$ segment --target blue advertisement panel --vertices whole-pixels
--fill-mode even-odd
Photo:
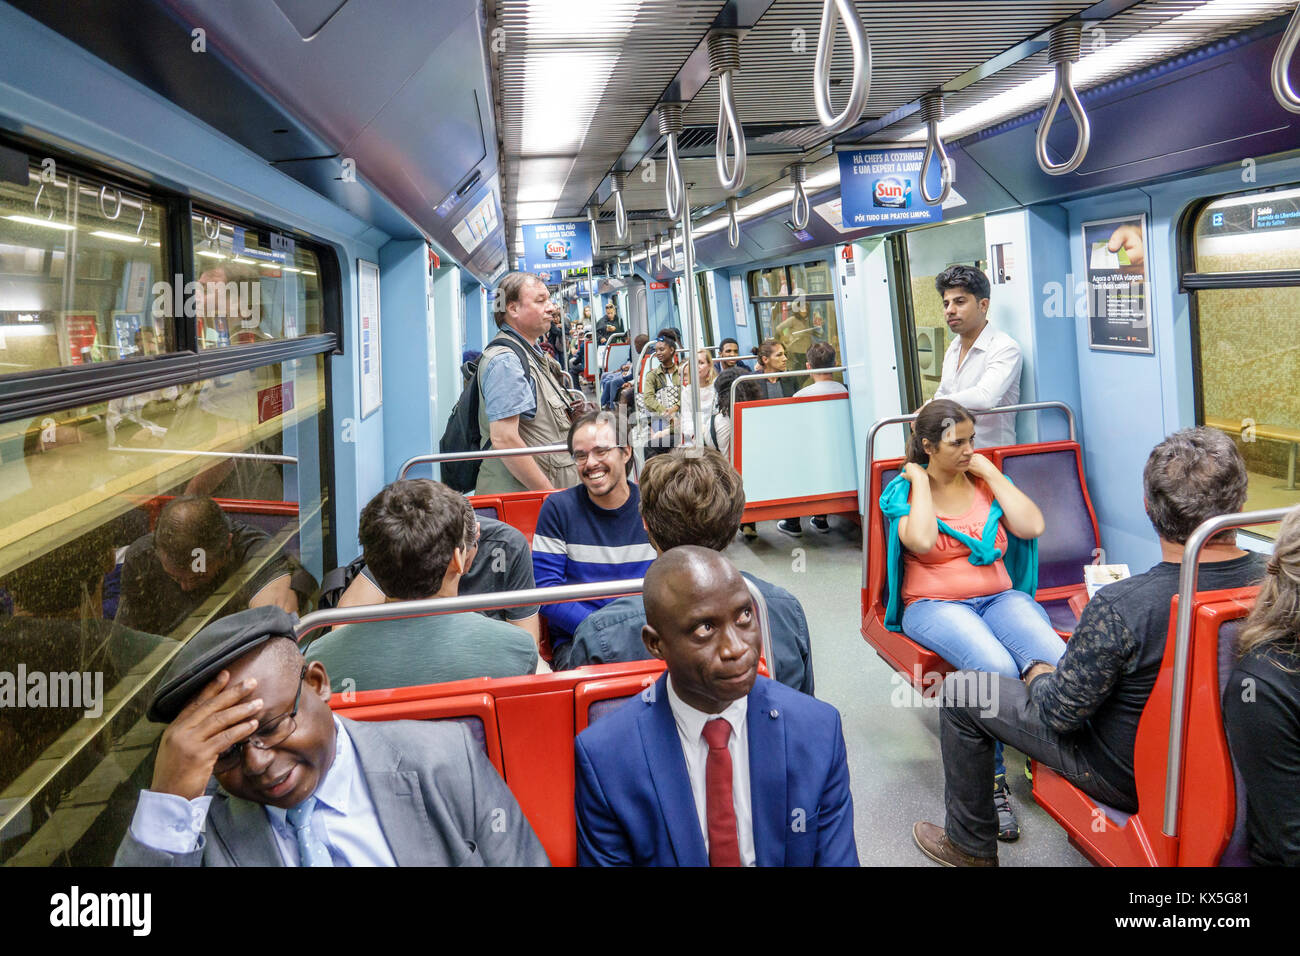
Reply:
[[[910,225],[942,221],[942,208],[927,205],[921,194],[920,176],[924,147],[855,148],[839,152],[842,225],[848,229],[888,225]],[[932,196],[940,192],[939,163],[933,159],[927,172],[927,190]]]
[[[574,221],[522,224],[524,251],[525,271],[542,272],[592,266],[590,223],[586,220]]]

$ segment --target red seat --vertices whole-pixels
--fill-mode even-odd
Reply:
[[[1031,496],[1043,512],[1048,530],[1040,541],[1040,586],[1034,597],[1047,608],[1058,632],[1067,640],[1075,619],[1067,604],[1070,598],[1083,591],[1083,566],[1093,559],[1099,534],[1083,474],[1080,446],[1074,441],[1057,441],[986,449],[982,452]],[[879,655],[924,694],[954,668],[944,658],[884,625],[887,596],[887,557],[884,520],[878,502],[884,487],[901,471],[902,458],[872,461],[867,500],[861,634]]]
[[[555,866],[576,866],[576,823],[574,807],[574,739],[593,702],[638,692],[646,682],[655,680],[664,667],[662,660],[647,661],[589,666],[559,673],[496,679],[481,678],[447,683],[333,695],[330,707],[343,716],[372,720],[401,719],[472,719],[482,723],[487,754],[491,760],[493,739],[500,749],[494,761]],[[585,704],[580,719],[577,701],[580,687]]]
[[[469,500],[473,508],[494,511],[497,519],[514,527],[522,533],[531,545],[541,507],[546,497],[553,493],[554,488],[542,491],[527,491],[504,493],[494,493],[470,496]]]
[[[1180,809],[1179,834],[1173,838],[1162,833],[1170,726],[1178,598],[1174,597],[1162,668],[1140,719],[1135,746],[1135,772],[1139,809],[1131,817],[1097,802],[1048,767],[1035,764],[1033,790],[1035,800],[1065,828],[1073,844],[1095,863],[1111,866],[1213,866],[1219,862],[1232,837],[1238,810],[1233,768],[1222,723],[1220,649],[1228,634],[1224,625],[1247,616],[1253,604],[1258,588],[1197,593],[1193,611],[1186,721],[1177,796]]]

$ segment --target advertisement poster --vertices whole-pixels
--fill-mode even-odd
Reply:
[[[885,146],[873,148],[856,148],[839,152],[842,227],[852,229],[889,225],[913,225],[942,221],[942,207],[927,205],[921,195],[920,172],[925,147]],[[932,160],[927,175],[928,190],[932,195],[940,192],[939,164]]]
[[[382,382],[380,328],[380,286],[378,265],[358,259],[358,312],[360,319],[361,414],[364,419],[382,406]]]
[[[116,354],[113,358],[122,358],[135,354],[141,350],[138,344],[139,340],[139,334],[143,327],[143,313],[137,312],[114,311],[112,315],[115,339]]]
[[[730,284],[733,312],[736,324],[742,326],[747,326],[748,300],[745,293],[743,276],[733,274],[730,278]]]
[[[548,272],[592,266],[590,223],[586,220],[533,223],[526,223],[521,226],[524,246],[524,271],[535,272]]]
[[[70,364],[75,365],[87,364],[98,360],[95,351],[97,335],[97,314],[93,312],[70,312],[65,314],[65,325],[68,337]]]
[[[1145,257],[1147,231],[1145,214],[1082,223],[1086,273],[1090,347],[1095,350],[1108,350],[1153,353]]]

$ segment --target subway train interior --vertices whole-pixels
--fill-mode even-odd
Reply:
[[[743,478],[748,525],[723,552],[736,567],[789,590],[806,610],[816,697],[841,713],[861,864],[930,866],[913,841],[913,822],[945,818],[938,685],[948,662],[885,625],[886,535],[879,498],[901,467],[912,415],[937,393],[954,336],[935,277],[957,264],[988,275],[988,323],[1018,344],[1022,362],[1008,439],[987,456],[1042,508],[1037,598],[1062,636],[1074,629],[1096,564],[1145,571],[1163,555],[1143,503],[1143,469],[1151,449],[1176,430],[1205,424],[1229,435],[1247,465],[1246,517],[1233,520],[1241,549],[1271,555],[1283,509],[1299,505],[1300,359],[1293,288],[1300,287],[1300,14],[1292,0],[137,0],[0,1],[0,861],[7,866],[108,866],[127,830],[165,728],[145,712],[171,662],[205,625],[243,608],[271,566],[288,568],[303,632],[384,611],[318,618],[330,573],[360,556],[359,515],[398,476],[440,478],[439,443],[467,380],[461,366],[496,337],[495,291],[510,272],[541,273],[560,312],[572,389],[598,404],[603,375],[628,362],[641,389],[662,329],[677,329],[684,356],[734,339],[743,358],[776,338],[796,386],[809,383],[809,350],[827,344],[839,395],[734,402],[730,459]],[[1185,585],[1136,742],[1137,812],[1123,814],[1007,748],[1008,785],[1021,836],[1000,846],[1002,866],[1212,866],[1227,862],[1244,829],[1245,797],[1223,730],[1220,643],[1252,606],[1254,591],[1197,593],[1194,573]],[[343,716],[467,720],[556,866],[577,863],[573,738],[616,702],[639,693],[664,667],[653,660],[334,695]],[[209,496],[248,539],[223,559],[218,586],[177,584],[178,601],[126,621],[129,555],[177,496]],[[474,508],[533,536],[542,492],[473,495]],[[590,340],[611,303],[618,334]]]

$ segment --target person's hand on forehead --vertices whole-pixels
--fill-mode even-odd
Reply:
[[[155,763],[151,789],[156,792],[176,794],[188,800],[202,796],[213,773],[218,756],[236,743],[245,740],[257,730],[264,701],[257,693],[258,681],[250,676],[231,685],[229,672],[223,669],[197,696],[186,705],[163,733]]]

